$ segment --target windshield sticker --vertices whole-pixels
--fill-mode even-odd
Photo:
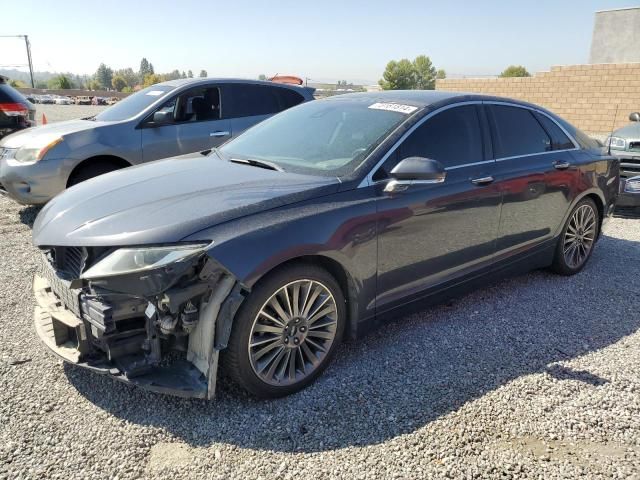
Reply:
[[[392,103],[374,103],[367,108],[374,109],[392,111],[405,114],[410,114],[416,111],[418,107],[407,105]]]
[[[151,96],[159,96],[166,92],[159,90],[153,90],[148,92],[147,91],[146,95]]]

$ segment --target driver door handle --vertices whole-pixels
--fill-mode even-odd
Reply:
[[[570,163],[566,161],[555,161],[553,165],[555,169],[562,170],[568,169],[570,167]]]
[[[495,179],[491,176],[486,176],[484,177],[476,178],[471,180],[472,183],[476,185],[486,185],[492,183]]]
[[[230,132],[228,131],[216,131],[210,133],[210,137],[222,137],[230,135]]]

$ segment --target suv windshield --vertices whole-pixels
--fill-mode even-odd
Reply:
[[[121,101],[96,115],[95,119],[101,121],[119,121],[129,119],[136,115],[161,98],[165,97],[168,92],[172,91],[175,87],[163,85],[153,85],[127,97]]]
[[[314,101],[293,108],[264,121],[219,149],[225,159],[259,160],[269,162],[287,171],[326,176],[342,176],[352,173],[375,147],[393,130],[410,116],[418,108],[409,106],[377,103],[369,99],[357,99],[351,98]]]

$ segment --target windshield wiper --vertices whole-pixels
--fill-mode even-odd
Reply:
[[[232,158],[228,161],[235,163],[245,164],[261,168],[278,171],[280,172],[284,171],[282,168],[275,164],[266,161],[253,159],[248,159]]]
[[[94,116],[96,115],[82,118],[80,119],[82,120],[95,121],[96,120],[96,116]]]

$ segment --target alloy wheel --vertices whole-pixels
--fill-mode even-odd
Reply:
[[[306,378],[320,366],[328,353],[336,337],[338,318],[338,311],[335,299],[328,288],[319,281],[307,279],[302,279],[286,284],[275,292],[263,305],[253,322],[248,344],[250,362],[254,372],[261,380],[270,385],[282,386],[294,384]]]
[[[581,267],[588,257],[595,241],[597,226],[597,216],[592,206],[588,204],[584,204],[577,208],[573,213],[568,224],[565,234],[563,247],[564,259],[568,267],[575,269]]]

